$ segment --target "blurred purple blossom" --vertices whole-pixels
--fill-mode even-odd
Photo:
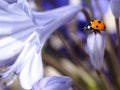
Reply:
[[[4,86],[2,90],[10,90],[8,86]]]
[[[70,0],[43,0],[42,3],[42,7],[46,10],[57,8],[63,6],[68,5],[69,1]]]
[[[107,0],[90,0],[90,2],[92,7],[93,13],[95,18],[100,19],[101,19],[101,13],[103,17],[105,15],[107,11],[109,6],[109,2],[111,1]],[[84,8],[88,9],[86,2],[86,0],[82,0],[82,4]]]
[[[119,16],[120,18],[120,0],[112,0],[110,1],[111,7],[111,9],[114,16],[118,18]]]
[[[103,66],[104,54],[105,46],[105,42],[104,38],[101,33],[94,33],[94,32],[90,34],[87,38],[87,45],[88,49],[87,47],[88,51],[88,55],[89,53],[91,63],[96,70],[101,70]]]
[[[17,2],[17,0],[5,0],[6,2],[10,4],[13,3]]]
[[[49,76],[51,77],[46,77],[36,82],[33,87],[32,90],[69,90],[69,89],[72,85],[72,79],[70,77],[62,76]]]
[[[20,0],[9,2],[9,0],[2,0],[0,4],[0,15],[1,13],[0,22],[0,33],[1,37],[0,42],[0,66],[2,69],[2,66],[6,66],[8,70],[5,72],[0,72],[1,80],[6,80],[12,77],[13,75],[13,80],[9,82],[13,82],[16,76],[16,74],[20,74],[19,75],[21,86],[25,89],[31,89],[33,84],[40,79],[43,78],[43,69],[41,53],[43,45],[52,33],[53,32],[59,27],[63,24],[71,20],[79,11],[79,7],[75,6],[68,6],[53,10],[45,12],[37,12],[32,10],[29,5],[27,1],[28,0]]]
[[[95,18],[100,19],[101,18],[100,15],[100,11],[103,16],[105,15],[107,11],[109,6],[109,2],[111,1],[107,0],[101,0],[103,1],[99,0],[91,0],[92,2],[93,9],[95,17]],[[98,5],[99,3],[99,7]],[[98,4],[97,5],[97,3],[98,3]]]

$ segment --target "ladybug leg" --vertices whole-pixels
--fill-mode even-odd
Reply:
[[[100,31],[98,30],[94,30],[95,35],[96,33],[100,33]]]
[[[80,29],[83,30],[85,32],[88,30],[86,26],[83,28]]]

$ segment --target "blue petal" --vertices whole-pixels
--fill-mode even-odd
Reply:
[[[43,26],[41,30],[41,27],[38,31],[38,34],[39,32],[41,42],[44,44],[44,43],[47,39],[52,33],[53,32],[59,27],[69,21],[76,16],[76,15],[79,11],[79,7],[77,6],[68,6],[64,7],[57,9],[46,12],[47,13],[35,14],[38,16],[35,16],[37,21],[36,21],[40,26],[41,22],[40,23],[41,19],[39,18],[43,18],[44,15],[45,17],[45,14],[48,19],[46,19],[50,21],[44,25]]]
[[[21,2],[10,4],[3,4],[7,6],[0,6],[3,9],[0,9],[1,16],[0,19],[0,32],[1,38],[0,42],[3,42],[0,45],[0,49],[1,47],[3,51],[0,52],[1,53],[6,52],[7,48],[11,48],[11,49],[9,53],[4,57],[2,57],[1,55],[0,60],[8,59],[14,56],[20,52],[24,45],[22,45],[26,42],[27,38],[29,38],[33,32],[37,32],[39,35],[40,41],[42,45],[43,47],[43,45],[47,39],[52,33],[53,32],[59,27],[63,24],[67,22],[73,18],[79,11],[79,7],[75,6],[69,6],[63,7],[59,9],[54,10],[46,12],[35,12],[31,10],[26,2],[22,2],[21,0]],[[19,42],[21,47],[17,48],[17,51],[14,46],[16,42]],[[13,9],[16,8],[16,10]],[[28,12],[30,11],[31,13]],[[14,51],[16,50],[17,52]],[[9,18],[8,16],[9,14]],[[11,43],[11,47],[10,46]],[[64,13],[65,12],[67,13]]]
[[[35,73],[38,69],[31,62],[33,62],[36,57],[35,53],[36,55],[39,51],[40,53],[45,42],[54,31],[59,27],[65,23],[69,21],[75,17],[75,16],[79,11],[79,7],[75,6],[68,6],[57,9],[51,11],[45,12],[36,12],[32,10],[27,2],[27,0],[18,0],[16,4],[16,2],[12,3],[11,4],[5,1],[0,1],[3,3],[1,4],[0,5],[0,15],[1,13],[0,22],[0,36],[1,34],[0,45],[0,62],[4,61],[5,62],[11,62],[16,61],[10,66],[8,71],[4,73],[0,73],[1,77],[2,75],[1,79],[7,79],[14,74],[14,72],[20,73],[20,78],[21,84],[25,89],[29,88],[30,89],[34,82],[41,78],[40,75],[42,76],[41,73],[43,73],[41,69],[38,75],[37,73],[38,76],[34,76],[34,73],[31,73],[31,72],[35,71]],[[30,73],[31,81],[28,80],[28,82],[24,82],[24,78],[27,79],[29,79],[25,77],[27,77],[29,74]],[[37,60],[35,63],[41,59],[38,59],[38,57],[41,58],[41,56],[37,55]],[[36,42],[36,41],[40,42],[38,45]],[[29,69],[30,66],[34,66],[30,68]],[[23,53],[24,51],[25,53],[25,54]],[[3,63],[2,63],[0,64],[5,64]],[[23,66],[26,65],[26,67]],[[37,37],[37,41],[36,39]],[[23,79],[22,77],[23,75]]]
[[[11,4],[12,3],[16,3],[18,1],[16,0],[5,0],[7,3]]]
[[[102,16],[104,16],[106,14],[107,11],[109,6],[109,0],[90,0],[91,1],[91,6],[92,6],[92,8],[95,18],[98,18],[99,19],[101,18],[101,14],[100,13],[102,13]],[[88,8],[86,7],[87,6],[85,0],[82,0],[82,3],[84,8]],[[97,2],[97,4],[96,3]],[[99,4],[97,5],[97,4]],[[100,9],[102,9],[100,10]],[[98,6],[99,5],[99,6]]]
[[[101,18],[100,13],[101,12],[102,15],[105,15],[108,9],[109,5],[109,0],[100,0],[94,1],[96,0],[91,0],[92,6],[94,8],[92,8],[94,12],[95,18],[101,19],[99,18]],[[95,2],[99,2],[98,3],[100,7],[99,6],[98,8]],[[99,8],[102,10],[100,12]]]
[[[94,34],[96,33],[93,33],[89,35],[87,39],[87,43],[88,49],[87,47],[88,51],[88,55],[89,53],[91,63],[96,70],[101,70],[101,69],[103,65],[104,54],[105,46],[105,42],[103,37],[100,33]]]
[[[53,76],[49,77],[46,77],[40,80],[34,85],[32,90],[37,90],[39,87],[39,90],[67,90],[71,87],[72,83],[72,79],[70,77],[60,76]]]
[[[111,9],[114,16],[118,18],[119,16],[120,18],[120,0],[111,0],[110,5],[111,3]]]

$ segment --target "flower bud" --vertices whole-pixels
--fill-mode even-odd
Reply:
[[[33,90],[67,90],[71,87],[72,83],[72,79],[70,77],[60,76],[53,76],[49,77],[46,77],[42,79],[35,83],[32,89]]]
[[[105,48],[105,44],[104,39],[101,33],[94,33],[94,32],[90,34],[87,39],[88,53],[89,54],[91,63],[96,70],[101,70],[102,66],[103,66],[104,52]]]

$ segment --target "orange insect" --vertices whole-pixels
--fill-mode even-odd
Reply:
[[[95,19],[91,21],[81,30],[88,32],[101,31],[105,31],[106,27],[104,22],[101,20],[100,20]]]

